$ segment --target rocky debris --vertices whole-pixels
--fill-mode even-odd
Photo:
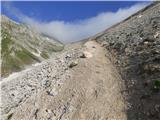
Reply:
[[[152,93],[153,84],[155,80],[159,80],[160,78],[160,22],[160,2],[155,2],[148,7],[144,9],[115,26],[112,27],[97,36],[93,37],[104,47],[111,52],[114,58],[113,61],[117,66],[126,83],[127,88],[128,87],[129,91],[128,93],[130,97],[128,100],[134,106],[129,110],[128,115],[129,120],[139,119],[144,120],[156,120],[160,119],[158,116],[154,115],[150,117],[146,117],[144,114],[153,109],[154,104],[160,104],[160,99],[159,95],[160,93],[156,93],[156,95],[151,95],[150,99],[148,97],[143,100],[140,100],[141,96],[147,93]],[[149,81],[147,86],[144,88],[144,82]],[[132,84],[132,80],[134,80],[134,84]],[[137,115],[137,118],[132,117]]]
[[[2,118],[7,118],[7,117],[11,118],[14,113],[15,109],[20,105],[24,103],[29,98],[34,94],[38,94],[43,91],[47,91],[46,92],[49,96],[53,96],[57,95],[57,91],[54,86],[56,86],[60,87],[63,82],[67,79],[71,77],[71,76],[68,72],[68,64],[72,64],[70,67],[78,64],[77,59],[78,58],[79,58],[82,53],[81,49],[73,49],[65,52],[60,55],[55,56],[55,58],[47,60],[39,65],[28,71],[22,72],[23,73],[20,72],[18,76],[16,78],[12,78],[6,79],[1,81],[1,90],[2,90],[1,94],[2,98],[1,102],[2,102],[1,108]],[[74,62],[70,63],[70,61]],[[68,57],[65,56],[70,56]]]
[[[92,53],[85,51],[81,54],[83,55],[79,57],[83,58],[91,58],[92,57]],[[95,48],[95,47],[94,46],[94,48]]]
[[[3,104],[5,98],[9,103],[2,107],[2,110],[4,111],[5,108],[9,108],[8,112],[3,112],[3,119],[8,118],[11,120],[74,120],[81,119],[85,120],[102,119],[107,119],[126,120],[126,114],[122,111],[124,111],[125,107],[124,101],[120,91],[123,87],[121,79],[117,71],[105,55],[106,55],[106,51],[95,41],[89,41],[80,49],[74,49],[57,56],[53,59],[51,59],[38,66],[35,67],[23,75],[21,75],[14,79],[13,78],[7,81],[2,83],[3,89],[4,90],[3,97]],[[85,49],[89,51],[87,52],[92,52],[93,56],[92,59],[81,59],[80,57]],[[73,67],[74,69],[69,68],[69,64],[78,60],[78,65]],[[13,92],[13,88],[8,84],[13,84],[14,88],[16,92]],[[5,92],[11,96],[5,96],[4,98]],[[96,46],[96,49],[92,48],[92,46]],[[24,77],[27,81],[22,81]],[[19,101],[17,105],[15,101]],[[97,71],[99,72],[97,75]],[[24,93],[28,93],[27,95]],[[24,86],[27,85],[28,87]]]

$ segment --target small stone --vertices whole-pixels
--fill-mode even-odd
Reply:
[[[83,58],[91,58],[92,56],[92,54],[90,52],[84,51],[82,55],[82,56],[79,57]]]
[[[141,18],[142,16],[143,15],[139,15],[138,18]]]
[[[64,57],[67,58],[71,58],[71,55],[68,54]]]
[[[78,65],[78,61],[76,60],[74,61],[72,61],[69,66],[71,68],[77,65]]]
[[[125,53],[127,53],[131,52],[129,48],[125,48]]]
[[[145,41],[144,44],[147,45],[150,43],[147,41]]]
[[[10,113],[9,115],[8,113],[7,119],[10,120],[12,118],[13,114],[14,113]]]
[[[155,105],[155,110],[158,112],[160,112],[160,105],[158,104]]]
[[[154,35],[154,38],[158,38],[158,37],[160,34],[159,32],[155,32],[157,33]]]

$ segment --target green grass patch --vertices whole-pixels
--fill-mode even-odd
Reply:
[[[21,61],[16,58],[13,57],[9,55],[7,56],[6,57],[2,59],[2,67],[1,65],[2,69],[1,67],[2,74],[2,77],[8,76],[10,73],[15,72],[22,70],[24,66],[23,66]]]
[[[1,48],[2,61],[1,68],[1,73],[2,77],[6,77],[7,76],[11,73],[13,72],[17,72],[23,69],[27,65],[29,65],[35,62],[40,62],[39,58],[35,56],[26,49],[21,46],[17,44],[12,40],[10,34],[6,31],[8,30],[2,29],[1,31],[2,35]]]
[[[1,52],[2,58],[6,55],[10,53],[11,51],[9,47],[14,43],[11,38],[11,37],[7,31],[5,30],[1,30],[2,39],[1,44]]]
[[[40,56],[46,59],[50,58],[49,57],[49,55],[44,51],[42,51],[40,55],[42,55]]]
[[[23,49],[15,52],[16,55],[15,56],[19,58],[24,64],[30,64],[35,61],[38,62],[36,61],[40,62],[40,60],[35,56],[27,50],[23,48],[21,48]]]
[[[54,45],[53,44],[52,51],[57,52],[62,51],[64,48],[63,44],[62,46],[58,46]]]
[[[160,80],[156,80],[154,83],[154,88],[156,89],[160,89]]]

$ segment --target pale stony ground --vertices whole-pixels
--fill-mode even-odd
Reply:
[[[124,105],[126,104],[121,93],[124,88],[124,84],[121,79],[121,78],[114,66],[109,59],[109,55],[104,48],[94,41],[89,41],[84,44],[83,48],[79,48],[80,45],[73,49],[41,65],[37,66],[30,71],[28,71],[23,75],[11,80],[9,80],[6,82],[1,82],[2,92],[2,114],[4,119],[17,120],[125,120],[127,119],[125,111],[126,106]],[[81,56],[84,52],[88,54],[87,58]],[[75,65],[70,66],[72,62]]]

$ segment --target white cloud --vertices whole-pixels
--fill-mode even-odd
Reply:
[[[44,33],[48,35],[56,38],[62,42],[66,43],[73,42],[86,38],[104,30],[119,22],[123,20],[129,16],[143,8],[147,5],[149,5],[146,3],[139,3],[127,8],[121,8],[115,12],[105,12],[101,13],[94,17],[83,20],[76,21],[72,22],[59,21],[43,22],[37,20],[29,17],[19,12],[17,9],[13,8],[13,6],[9,5],[7,5],[7,8],[11,11],[15,13],[20,20],[35,28],[40,32]]]

